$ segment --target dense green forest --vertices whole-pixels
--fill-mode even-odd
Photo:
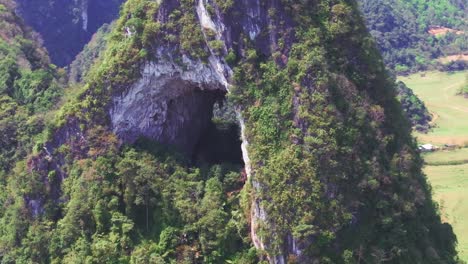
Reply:
[[[438,0],[430,1],[412,0],[408,1],[398,0],[359,0],[360,5],[370,32],[376,39],[380,50],[388,67],[400,74],[430,69],[455,70],[466,68],[466,61],[460,61],[446,66],[436,61],[437,58],[450,55],[467,53],[468,49],[467,31],[468,27],[466,17],[468,6],[465,0]],[[432,26],[441,26],[465,32],[464,34],[449,33],[436,36],[427,33]]]
[[[108,144],[107,148],[101,149],[91,157],[70,162],[60,195],[66,203],[59,203],[53,186],[62,180],[57,172],[51,171],[46,180],[28,170],[29,165],[22,161],[28,153],[42,151],[42,142],[47,136],[47,126],[55,126],[50,121],[55,112],[50,112],[58,102],[66,78],[63,72],[57,72],[55,66],[50,63],[47,53],[39,44],[39,38],[14,14],[15,4],[8,0],[0,0],[0,74],[1,78],[0,131],[2,135],[0,154],[0,218],[0,263],[163,263],[167,262],[188,263],[201,262],[214,263],[233,257],[240,263],[257,263],[257,255],[248,241],[247,221],[240,207],[240,190],[244,183],[239,164],[225,164],[213,165],[202,163],[195,167],[186,158],[154,143],[143,141],[135,146],[123,148],[118,155],[115,137],[94,139],[101,144]],[[74,82],[81,81],[98,54],[92,45],[104,46],[99,32],[96,44],[91,43],[72,65],[70,79]],[[97,128],[93,133],[99,137],[103,130]],[[41,201],[47,201],[45,205],[38,208]],[[150,1],[144,1],[144,5],[151,6]],[[60,152],[66,152],[68,147],[64,146]],[[104,33],[109,31],[104,27],[100,32]]]
[[[399,81],[397,84],[398,98],[402,106],[406,116],[410,121],[413,127],[417,130],[421,132],[426,132],[430,127],[429,123],[432,118],[424,103],[415,95],[411,89],[406,86],[403,82]]]
[[[72,87],[65,88],[65,73],[53,66],[35,36],[12,11],[16,8],[10,0],[0,0],[0,131],[2,135],[0,155],[0,263],[383,263],[460,263],[455,249],[456,239],[449,224],[442,223],[437,206],[432,200],[430,187],[421,171],[422,162],[411,134],[411,125],[403,115],[402,105],[418,124],[429,117],[425,108],[401,83],[396,84],[388,74],[372,38],[367,32],[355,2],[342,0],[314,1],[246,1],[127,0],[120,13],[120,17],[110,29],[103,28],[70,68]],[[163,114],[157,106],[165,99],[169,118],[178,102],[183,102],[180,120],[202,103],[209,104],[210,115],[194,117],[209,123],[200,138],[195,138],[197,125],[176,127],[176,132],[191,135],[199,142],[191,153],[138,134],[144,129],[139,115],[131,116],[141,122],[129,130],[139,136],[137,141],[128,141],[112,123],[118,106],[130,113],[134,106],[125,99],[138,100],[132,89],[141,88],[140,93],[159,89],[164,98],[155,93],[137,102],[152,101],[148,110],[152,122],[158,126]],[[160,87],[151,77],[169,68],[163,83]],[[397,88],[405,94],[397,99]],[[185,92],[193,97],[184,102]],[[203,75],[206,66],[212,75]],[[230,68],[221,74],[216,70]],[[207,97],[196,102],[199,95]]]

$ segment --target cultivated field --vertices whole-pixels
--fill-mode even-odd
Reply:
[[[458,250],[462,259],[468,262],[468,147],[468,111],[468,99],[456,95],[459,88],[463,85],[467,71],[453,74],[434,72],[423,73],[400,78],[423,100],[434,117],[433,122],[436,126],[427,134],[416,133],[419,143],[430,143],[441,146],[445,144],[454,144],[466,147],[449,151],[442,150],[422,155],[426,163],[424,170],[433,188],[434,199],[440,203],[443,220],[451,223],[458,238]]]

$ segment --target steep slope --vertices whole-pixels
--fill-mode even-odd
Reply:
[[[44,41],[45,46],[49,51],[53,62],[59,66],[67,66],[83,48],[85,44],[89,41],[94,33],[105,23],[109,23],[118,17],[119,8],[124,0],[79,0],[75,1],[63,0],[54,1],[48,0],[15,0],[18,4],[18,12],[30,26],[40,33]]]
[[[16,259],[35,262],[150,263],[255,263],[264,260],[274,263],[456,263],[455,238],[450,226],[442,223],[431,198],[430,189],[421,170],[422,163],[396,96],[395,85],[386,74],[382,61],[363,25],[354,1],[299,1],[281,0],[259,1],[128,0],[110,37],[104,57],[88,76],[88,81],[77,98],[63,107],[54,125],[47,128],[47,138],[25,164],[18,164],[14,179],[8,182],[8,203],[0,223],[0,255],[6,264]],[[192,160],[212,160],[200,156],[198,144],[213,127],[213,109],[222,109],[226,95],[236,114],[240,132],[243,161],[215,162],[220,164],[199,163]]]
[[[12,181],[21,181],[14,172],[18,168],[15,163],[25,159],[26,155],[31,152],[35,142],[39,139],[47,121],[46,112],[53,108],[62,92],[61,85],[59,81],[65,74],[56,72],[55,66],[51,65],[47,53],[37,40],[37,34],[33,33],[14,12],[15,6],[11,0],[0,0],[0,209],[0,217],[3,218],[12,202],[9,198],[11,193],[16,191],[8,188]],[[3,242],[5,237],[4,228],[15,228],[10,225],[0,228],[1,243],[0,250],[0,262],[8,261],[3,258],[4,254]],[[29,185],[24,188],[35,188]]]
[[[90,69],[97,59],[102,56],[106,48],[107,41],[107,37],[111,31],[112,25],[104,24],[92,37],[90,41],[84,48],[76,57],[69,67],[69,79],[70,83],[78,83],[84,81],[85,78],[90,70]]]
[[[0,169],[1,181],[5,180],[3,174],[11,169],[13,162],[23,157],[31,146],[32,142],[31,136],[40,133],[44,121],[40,114],[50,109],[56,103],[61,90],[57,81],[59,75],[50,63],[47,53],[40,45],[37,40],[37,35],[24,25],[20,18],[14,14],[14,2],[7,0],[0,0],[0,7],[0,132],[2,136],[0,142]]]

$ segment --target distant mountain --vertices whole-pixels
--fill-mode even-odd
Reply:
[[[44,45],[48,49],[53,62],[60,67],[65,66],[72,62],[77,54],[81,51],[91,38],[94,33],[105,23],[109,23],[118,17],[120,6],[124,0],[21,0],[16,0],[18,4],[18,13],[23,17],[27,24],[31,26],[38,32],[39,32],[44,40]]]

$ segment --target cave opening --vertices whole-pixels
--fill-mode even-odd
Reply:
[[[242,151],[241,131],[234,105],[228,100],[223,86],[207,85],[202,86],[175,78],[168,82],[152,81],[147,85],[155,85],[154,89],[140,89],[148,86],[141,85],[130,91],[125,96],[117,98],[111,111],[111,119],[114,131],[122,141],[133,143],[153,153],[171,152],[180,154],[186,162],[198,167],[204,165],[213,165],[227,163],[241,167],[244,167]]]
[[[192,163],[199,165],[202,164],[221,164],[226,163],[243,167],[244,163],[242,155],[241,145],[242,143],[240,135],[240,127],[233,104],[226,99],[226,93],[218,94],[212,105],[212,110],[210,111],[209,122],[201,132],[192,154]]]

